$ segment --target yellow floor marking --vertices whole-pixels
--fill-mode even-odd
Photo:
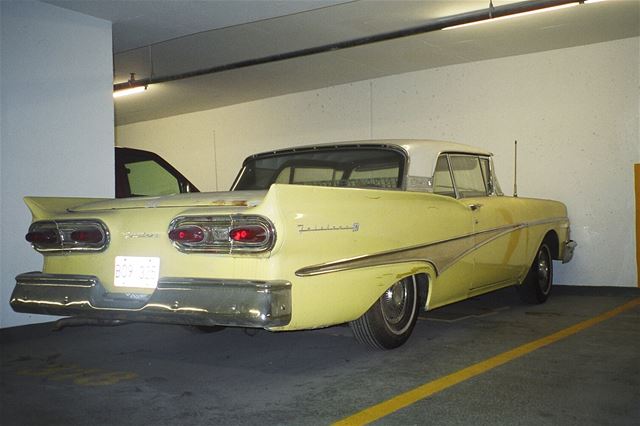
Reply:
[[[636,269],[638,287],[640,287],[640,163],[634,165],[635,185],[635,191],[636,223],[636,253],[637,271]]]
[[[513,360],[584,330],[640,305],[640,297],[593,318],[584,321],[537,340],[530,342],[458,371],[420,386],[402,394],[361,411],[353,415],[338,421],[333,425],[364,425],[380,419],[392,413],[464,381],[493,369]]]
[[[54,364],[44,367],[37,367],[25,368],[17,371],[17,375],[26,376],[45,377],[53,381],[64,381],[69,380],[78,385],[89,386],[94,386],[113,385],[122,381],[133,380],[138,376],[136,373],[121,371],[112,372],[97,368],[83,368],[75,364],[71,365]]]

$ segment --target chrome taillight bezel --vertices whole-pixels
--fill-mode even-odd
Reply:
[[[186,253],[205,253],[246,254],[267,252],[273,249],[276,239],[276,232],[273,223],[265,217],[257,215],[216,215],[214,216],[180,216],[173,219],[170,224],[167,234],[168,235],[174,230],[183,227],[195,226],[204,230],[205,236],[203,240],[198,242],[182,242],[172,240],[172,244],[180,251]],[[231,239],[230,234],[233,229],[252,226],[262,228],[268,237],[263,242],[239,242]]]
[[[54,242],[42,243],[44,242],[32,242],[31,244],[34,249],[41,253],[91,252],[102,252],[108,247],[110,240],[110,234],[108,228],[101,220],[95,219],[81,219],[77,220],[41,221],[33,222],[29,228],[29,233],[47,231],[57,234],[57,240]],[[71,234],[81,230],[99,231],[101,237],[100,241],[92,242],[85,242],[77,241],[71,238]]]

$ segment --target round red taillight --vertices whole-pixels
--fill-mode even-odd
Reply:
[[[97,229],[82,229],[74,231],[70,234],[71,239],[76,242],[83,243],[100,243],[104,238],[103,234]]]
[[[184,243],[196,243],[200,242],[204,240],[205,234],[203,229],[197,226],[186,226],[171,230],[169,233],[169,237],[172,241]]]
[[[267,231],[263,227],[259,226],[245,226],[241,227],[232,229],[229,233],[231,240],[238,242],[249,243],[261,243],[267,240],[268,236]]]
[[[34,231],[27,233],[25,237],[28,242],[35,244],[48,244],[57,243],[59,240],[59,236],[57,232],[52,230],[46,230],[42,231]]]

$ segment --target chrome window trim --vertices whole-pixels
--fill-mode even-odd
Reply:
[[[450,157],[451,154],[447,153],[446,152],[445,156],[447,163],[451,180],[454,190],[456,200],[461,198],[455,179],[452,168]]]
[[[489,195],[498,196],[502,196],[504,195],[499,184],[495,170],[494,162],[492,156],[489,157],[490,178],[491,180],[492,193]]]
[[[399,189],[403,191],[407,191],[408,186],[409,174],[411,160],[409,155],[406,149],[401,146],[395,145],[389,145],[390,148],[393,148],[402,155],[404,159],[403,170],[401,176],[400,176],[402,180],[400,184],[400,188]]]
[[[290,148],[256,154],[246,157],[243,162],[241,168],[232,185],[230,190],[235,192],[240,181],[246,170],[246,165],[247,161],[269,157],[273,157],[284,154],[319,151],[344,150],[364,148],[368,149],[389,150],[399,153],[403,159],[401,163],[402,170],[399,171],[399,177],[400,181],[397,188],[378,188],[382,190],[401,190],[406,191],[410,164],[410,156],[404,147],[391,143],[386,144],[364,143],[356,144],[342,144],[338,145],[328,144],[310,146],[299,148]]]
[[[446,162],[454,194],[454,199],[459,199],[459,195],[455,183],[450,162],[448,153],[439,153],[435,160],[433,173],[432,180],[432,184],[431,191],[435,194],[449,197],[450,195],[443,194],[439,194],[434,191],[435,187],[435,183],[434,181],[436,173],[436,169],[440,158],[444,158]]]
[[[496,177],[495,168],[493,160],[493,156],[489,155],[473,153],[453,152],[447,152],[445,151],[438,154],[434,163],[434,169],[432,175],[432,180],[435,175],[435,165],[437,165],[438,159],[443,156],[447,159],[447,164],[449,168],[449,171],[454,188],[455,195],[455,199],[459,200],[464,198],[460,194],[453,172],[450,159],[451,156],[459,156],[476,157],[479,161],[482,159],[488,159],[489,163],[489,182],[486,183],[491,190],[487,190],[486,196],[503,196],[504,194],[501,189]],[[431,188],[431,192],[433,192],[433,188]],[[484,172],[483,177],[484,179]]]
[[[466,198],[470,198],[485,197],[489,195],[487,189],[486,182],[483,182],[485,189],[485,194],[477,196],[467,197],[462,196],[459,191],[457,182],[455,180],[455,175],[453,171],[453,168],[451,164],[451,157],[470,157],[474,158],[478,161],[478,165],[481,169],[480,161],[480,157],[485,157],[487,156],[482,156],[478,154],[462,153],[447,153],[447,157],[449,161],[450,171],[452,176],[456,194],[456,199],[460,200]],[[483,178],[484,181],[484,175]]]

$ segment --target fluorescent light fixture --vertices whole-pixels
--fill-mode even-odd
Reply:
[[[607,0],[585,0],[584,3],[585,4],[589,4],[598,3],[606,1]]]
[[[141,93],[147,90],[147,86],[136,86],[138,87],[133,87],[121,90],[115,91],[113,93],[113,97],[116,98],[131,95],[137,93]]]
[[[447,30],[481,24],[492,22],[500,21],[508,19],[513,18],[545,12],[562,9],[579,5],[580,3],[576,1],[575,3],[570,3],[539,9],[523,12],[517,13],[491,18],[481,20],[453,26],[443,28],[443,30]]]

